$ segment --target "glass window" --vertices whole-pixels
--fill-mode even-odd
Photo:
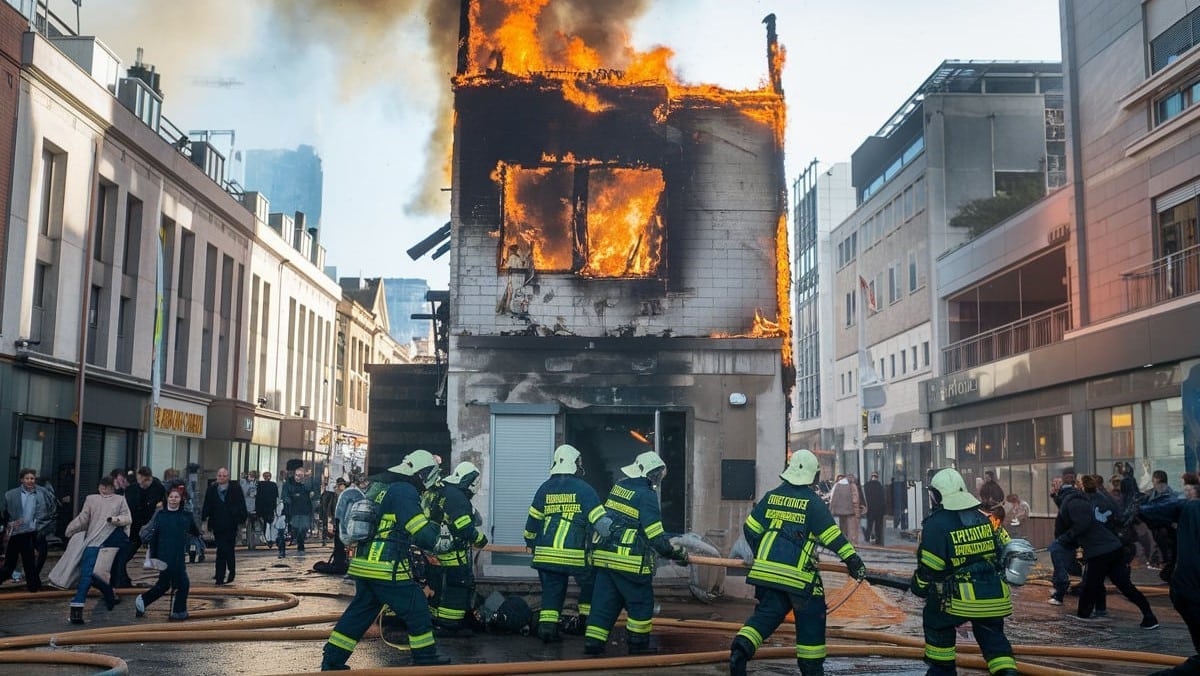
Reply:
[[[1003,460],[1004,436],[1005,426],[1002,424],[980,427],[979,434],[980,460],[985,463]]]
[[[1035,456],[1039,459],[1069,456],[1073,455],[1072,449],[1068,448],[1063,439],[1063,418],[1058,415],[1033,419],[1034,431]]]
[[[922,345],[923,353],[923,365],[927,368],[930,364],[930,345],[929,341],[924,341]]]
[[[1169,478],[1169,483],[1174,489],[1180,490],[1179,477],[1185,471],[1182,400],[1179,396],[1147,402],[1143,405],[1145,412],[1145,447],[1153,470],[1164,470]]]
[[[1022,420],[1008,423],[1006,433],[1006,458],[1014,460],[1031,460],[1035,458],[1034,447],[1034,424],[1032,420]]]
[[[904,216],[905,221],[912,218],[915,212],[914,209],[914,193],[912,185],[906,187],[903,194]]]
[[[969,464],[976,464],[979,460],[979,434],[978,429],[970,428],[971,429],[960,430],[956,432],[956,438],[958,442],[958,458],[960,465]]]
[[[908,289],[910,294],[916,291],[918,287],[918,280],[917,257],[916,252],[909,252],[908,257]]]
[[[915,205],[915,213],[919,213],[926,208],[927,200],[924,176],[916,180],[913,185]]]

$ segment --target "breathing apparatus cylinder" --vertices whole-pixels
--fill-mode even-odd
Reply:
[[[1010,585],[1019,586],[1025,584],[1037,557],[1033,546],[1028,540],[1020,538],[1013,538],[1004,548],[1001,556],[1005,579]]]

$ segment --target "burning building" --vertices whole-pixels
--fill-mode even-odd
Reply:
[[[784,108],[773,16],[767,18],[767,84],[758,90],[738,91],[679,84],[667,68],[668,49],[642,54],[619,48],[619,69],[606,68],[605,53],[572,36],[539,34],[540,10],[549,2],[485,4],[464,0],[454,105],[449,353],[445,393],[455,461],[472,460],[485,477],[478,504],[493,542],[519,545],[530,500],[547,473],[555,445],[569,442],[583,451],[588,480],[603,497],[635,454],[654,448],[669,468],[660,492],[666,530],[700,532],[728,552],[756,495],[774,485],[785,462],[786,393],[792,382],[783,136]],[[488,566],[494,574],[525,563],[495,555]]]

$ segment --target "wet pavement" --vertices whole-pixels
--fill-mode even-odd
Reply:
[[[311,617],[340,614],[353,595],[353,584],[341,577],[312,573],[311,564],[327,559],[331,548],[311,544],[307,556],[278,559],[273,551],[238,549],[238,577],[234,587],[212,588],[213,551],[205,562],[188,565],[194,593],[188,603],[194,619],[169,625],[169,630],[192,631],[168,642],[147,642],[148,633],[135,634],[128,643],[99,643],[52,647],[50,637],[41,638],[36,650],[105,653],[127,660],[132,674],[282,674],[318,670],[322,647],[333,620]],[[1109,593],[1109,618],[1085,625],[1069,618],[1077,597],[1060,606],[1048,605],[1049,586],[1041,579],[1013,591],[1017,610],[1005,625],[1012,643],[1131,650],[1183,656],[1193,653],[1189,635],[1167,600],[1166,587],[1152,570],[1134,570],[1134,580],[1145,589],[1162,625],[1155,631],[1140,630],[1138,610],[1118,594]],[[165,624],[169,599],[165,597],[150,608],[145,619],[134,618],[133,591],[123,594],[124,602],[108,612],[95,596],[88,600],[84,628],[67,624],[67,595],[43,595],[28,601],[9,597],[25,588],[11,582],[0,587],[0,638],[52,634],[55,646],[69,642],[72,630],[125,629]],[[678,585],[662,599],[654,638],[663,654],[726,650],[732,635],[731,630],[672,626],[668,618],[740,623],[752,613],[753,601],[726,597],[708,605],[688,598]],[[835,635],[839,629],[879,630],[888,635],[920,639],[922,601],[905,592],[874,585],[868,591],[856,590],[829,620],[831,645],[852,643]],[[570,636],[561,644],[544,645],[533,637],[479,633],[471,638],[439,639],[439,649],[457,664],[540,662],[582,658],[582,638]],[[298,595],[298,606],[269,613],[240,615],[217,620],[218,628],[238,631],[236,635],[267,640],[235,641],[203,633],[206,611],[242,609],[277,603],[278,599],[254,597],[254,588]],[[921,662],[889,657],[833,657],[826,660],[827,674],[924,674]],[[1097,659],[1083,661],[1038,657],[1029,661],[1078,673],[1137,675],[1163,668]],[[349,664],[356,669],[409,665],[408,653],[370,636],[360,643]],[[864,560],[875,570],[911,571],[915,543],[892,536],[889,548],[861,547]],[[35,676],[41,674],[95,674],[101,669],[54,666],[0,666],[0,672]],[[794,659],[754,660],[749,673],[764,675],[797,673]],[[666,667],[658,673],[714,676],[728,672],[725,663]],[[823,573],[831,606],[846,597],[844,574]],[[285,629],[242,629],[239,621],[280,620],[280,624],[312,630],[308,633]],[[770,637],[764,646],[786,648],[793,642],[790,633]],[[626,654],[619,628],[607,653],[612,657]],[[155,575],[130,566],[136,581],[149,585]],[[1043,553],[1034,574],[1049,577],[1049,560]],[[588,673],[648,673],[646,668],[629,670],[605,669]],[[740,583],[729,577],[725,588],[734,590]],[[481,582],[479,592],[488,594],[492,587]],[[267,632],[286,631],[287,641]],[[962,675],[985,672],[960,669]],[[960,635],[960,645],[974,642]]]

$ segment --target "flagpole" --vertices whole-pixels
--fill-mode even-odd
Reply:
[[[862,276],[860,270],[860,257],[856,255],[856,270],[861,298],[857,308],[858,312],[857,348],[858,352],[858,372],[856,386],[856,396],[858,419],[857,475],[861,478],[865,470],[865,446],[868,429],[868,425],[863,386],[863,377],[867,370],[864,366],[865,358],[867,352],[866,339],[866,324],[869,287]]]

